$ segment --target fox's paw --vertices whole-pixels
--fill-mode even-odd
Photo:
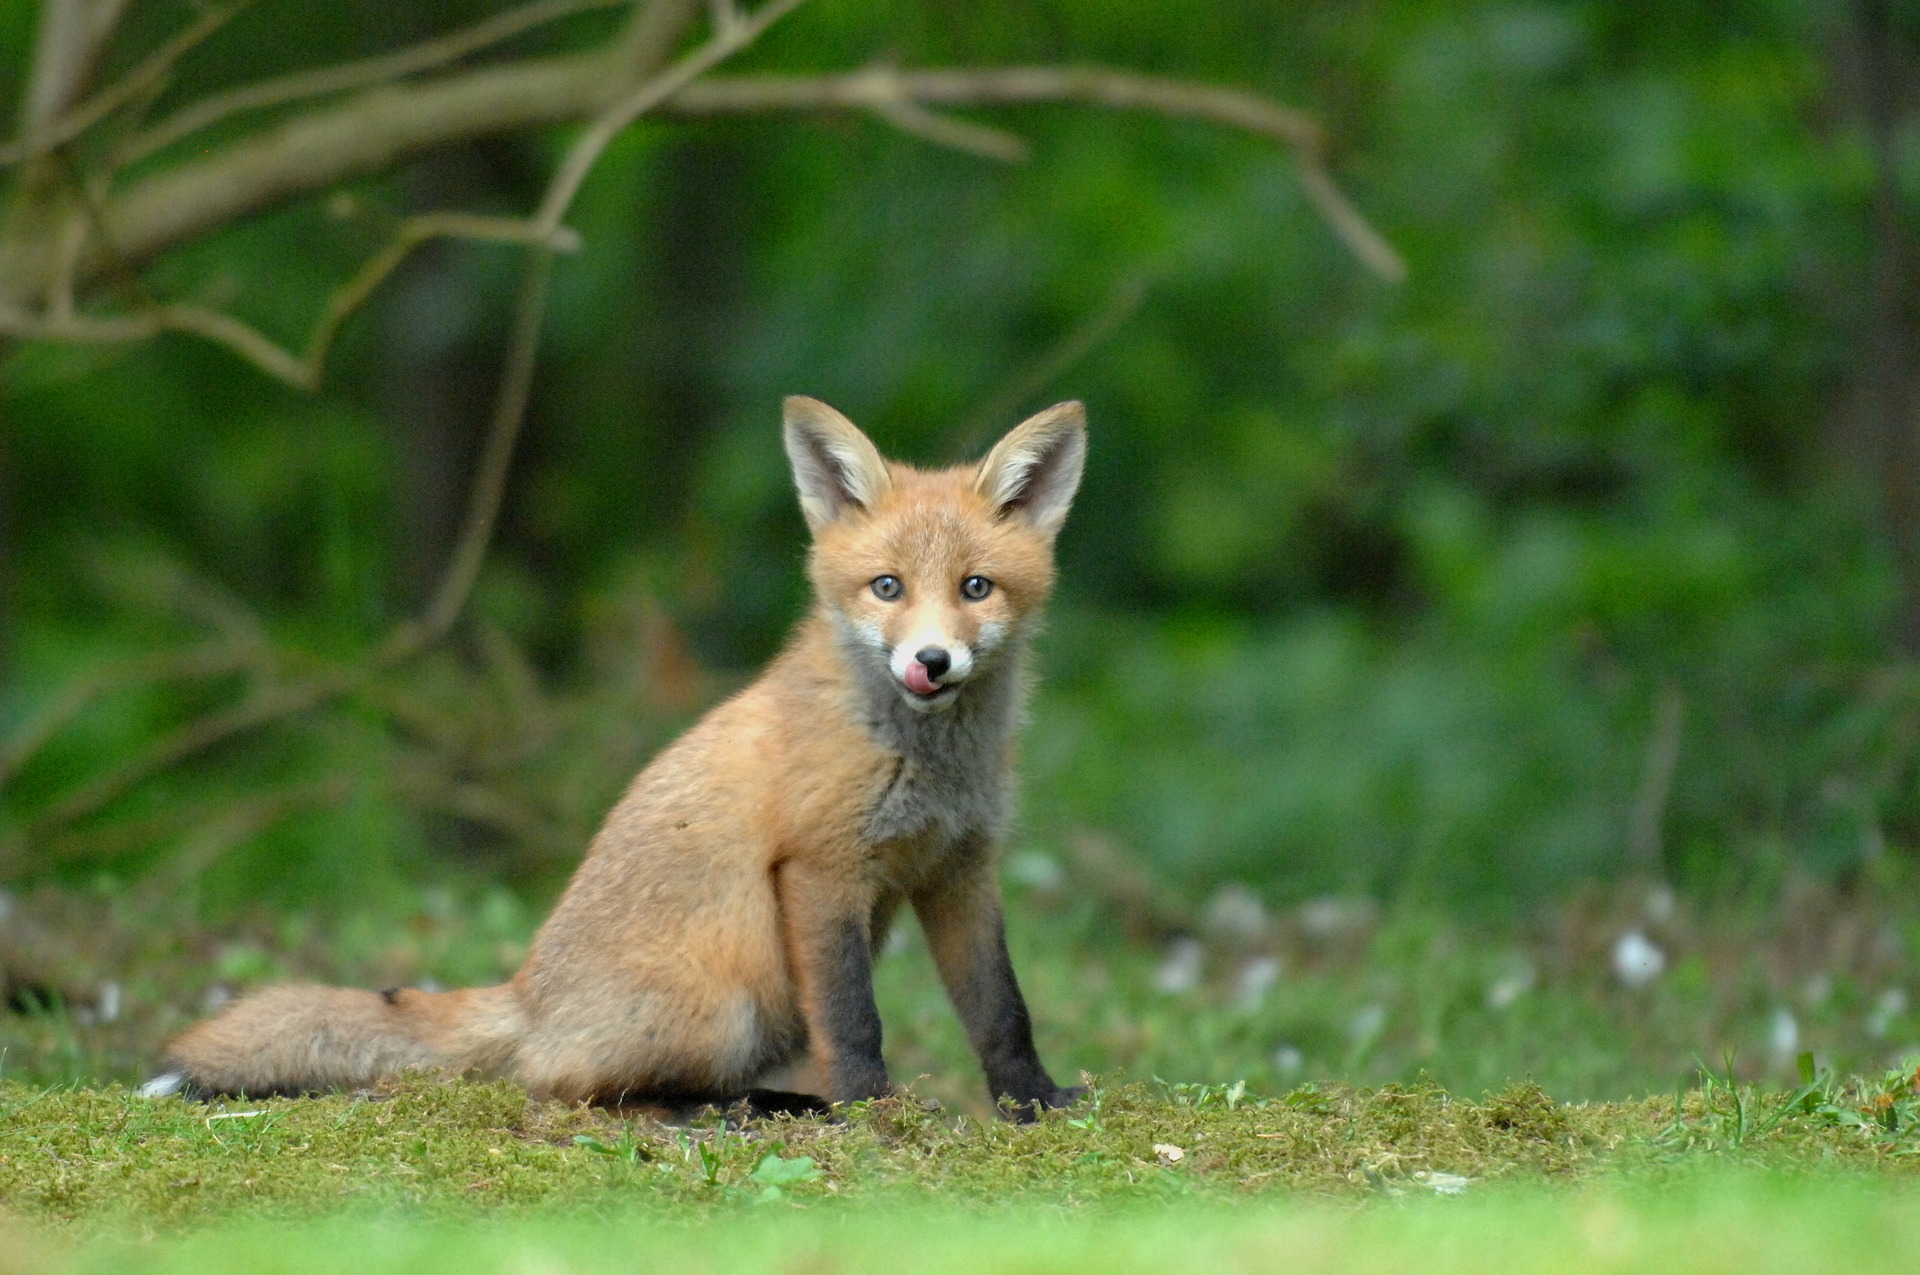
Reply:
[[[999,1098],[998,1105],[1003,1114],[1020,1123],[1033,1123],[1042,1109],[1062,1109],[1074,1105],[1088,1092],[1085,1085],[1065,1087],[1054,1085],[1033,1097],[1020,1097],[1005,1095]]]
[[[1048,1109],[1061,1109],[1075,1105],[1087,1095],[1088,1088],[1085,1084],[1065,1087],[1055,1087],[1051,1094],[1042,1100]]]

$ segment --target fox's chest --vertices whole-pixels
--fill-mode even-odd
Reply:
[[[906,854],[940,854],[961,840],[996,839],[1006,818],[1010,783],[1000,768],[935,769],[902,756],[895,761],[890,779],[865,818],[862,838],[870,847],[889,847]]]
[[[931,722],[899,750],[885,757],[884,784],[866,809],[860,836],[890,877],[903,884],[936,867],[959,845],[978,845],[997,841],[1009,816],[1012,788],[1007,731],[967,729],[977,724],[964,720]]]

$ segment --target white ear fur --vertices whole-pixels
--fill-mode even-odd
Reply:
[[[816,531],[853,510],[869,510],[892,485],[887,466],[872,442],[843,414],[817,399],[795,395],[783,400],[783,437],[796,482],[803,513],[811,529]]]
[[[1049,537],[1056,535],[1063,523],[1081,478],[1086,451],[1085,412],[1081,402],[1069,401],[1047,408],[1017,426],[996,444],[979,468],[973,487],[994,504],[1001,516],[1023,516]]]

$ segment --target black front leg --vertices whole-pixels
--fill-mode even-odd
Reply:
[[[873,989],[870,941],[864,923],[850,919],[832,927],[817,970],[822,983],[819,1014],[809,1020],[813,1054],[820,1064],[831,1101],[841,1103],[881,1096],[889,1091],[890,1085],[882,1053],[882,1027]]]
[[[939,971],[974,1050],[982,1062],[992,1097],[1013,1100],[1018,1118],[1030,1121],[1041,1107],[1065,1107],[1080,1098],[1084,1089],[1057,1086],[1042,1064],[1033,1041],[1031,1018],[1006,949],[1003,913],[998,888],[984,864],[961,880],[948,880],[913,898]]]
[[[882,1029],[873,990],[869,925],[872,901],[828,876],[812,873],[803,865],[791,862],[781,865],[777,879],[787,950],[809,1036],[809,1049],[831,1102],[842,1103],[883,1096],[890,1088],[882,1052]]]

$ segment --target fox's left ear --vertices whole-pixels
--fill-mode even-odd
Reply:
[[[1043,410],[1011,430],[980,464],[973,488],[992,502],[1001,517],[1023,517],[1049,537],[1056,535],[1063,524],[1081,478],[1086,451],[1085,411],[1082,402],[1068,401]]]

